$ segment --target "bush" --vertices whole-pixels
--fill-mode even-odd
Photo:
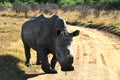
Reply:
[[[30,6],[26,4],[24,4],[21,6],[21,10],[20,11],[24,13],[25,13],[25,17],[27,18],[28,17],[28,13],[30,10]]]
[[[22,12],[25,13],[25,17],[28,17],[28,15],[27,15],[30,10],[30,6],[21,2],[15,2],[13,5],[12,10],[16,12],[18,14]]]
[[[117,9],[120,9],[120,1],[113,1],[115,2],[111,3],[112,6]]]
[[[21,11],[21,8],[23,4],[22,2],[17,2],[13,3],[13,5],[12,10],[16,12],[18,15]]]
[[[36,2],[27,3],[31,6],[30,7],[31,11],[35,11],[39,10],[39,4]]]
[[[5,8],[4,4],[0,3],[0,11],[6,10],[6,6]]]
[[[8,8],[11,8],[12,6],[13,5],[9,2],[4,2],[4,6]]]
[[[30,7],[31,11],[35,11],[39,10],[39,5],[37,5],[31,4]]]
[[[45,13],[49,13],[52,14],[54,10],[55,11],[60,8],[59,7],[59,6],[55,4],[48,4],[44,5],[42,4],[39,6],[40,10],[41,11]],[[54,13],[55,13],[56,12],[54,12]]]
[[[75,4],[75,1],[73,0],[62,0],[58,3],[61,5],[71,5]]]

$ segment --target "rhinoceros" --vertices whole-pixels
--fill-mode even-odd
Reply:
[[[73,61],[74,59],[72,53],[71,55],[71,50],[70,46],[72,41],[72,39],[74,36],[78,36],[80,31],[78,30],[75,31],[71,33],[70,34],[67,30],[65,21],[59,16],[57,15],[53,15],[52,17],[48,18],[43,15],[39,15],[41,16],[35,17],[27,21],[22,25],[22,29],[21,36],[23,42],[25,53],[26,60],[25,64],[28,66],[30,66],[30,57],[31,59],[30,50],[31,48],[35,50],[37,53],[37,59],[36,64],[41,64],[41,66],[42,70],[46,73],[57,73],[57,70],[55,68],[56,62],[58,61],[61,67],[61,70],[64,71],[72,71],[74,70]],[[53,56],[51,60],[51,65],[48,60],[48,56],[47,55],[52,52]]]

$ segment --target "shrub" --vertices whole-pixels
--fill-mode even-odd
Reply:
[[[31,11],[35,11],[39,10],[39,5],[31,4],[30,7]]]
[[[60,0],[59,4],[62,5],[71,5],[75,4],[75,1],[73,0]]]
[[[39,10],[39,4],[36,2],[32,2],[34,3],[29,3],[31,11],[35,11]]]
[[[21,2],[17,2],[13,3],[13,5],[12,10],[16,12],[18,15],[21,11],[21,10],[23,3]]]
[[[4,4],[0,3],[0,11],[6,10],[6,6],[5,8]]]
[[[25,17],[28,17],[28,15],[27,15],[30,10],[30,6],[21,2],[15,2],[13,5],[12,10],[16,12],[18,14],[22,12],[25,13]]]
[[[4,6],[8,8],[11,8],[12,6],[13,5],[9,2],[4,2]]]
[[[25,14],[26,19],[28,17],[28,13],[30,10],[30,6],[25,4],[24,3],[21,7],[21,12],[25,13]]]
[[[115,1],[111,3],[112,6],[117,9],[120,9],[120,1]]]
[[[42,4],[39,6],[40,10],[41,11],[45,13],[49,13],[52,14],[54,12],[52,11],[56,11],[58,8],[59,10],[59,6],[55,4],[48,4],[44,5]]]

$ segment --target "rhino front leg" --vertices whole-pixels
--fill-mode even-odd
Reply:
[[[53,57],[51,61],[51,66],[52,70],[51,68],[52,73],[57,73],[57,69],[56,71],[55,67],[57,60],[55,55],[53,55]]]
[[[38,54],[41,62],[42,62],[41,65],[42,70],[46,73],[51,73],[50,64],[48,62],[47,52],[46,49],[39,48]]]
[[[47,56],[44,56],[42,60],[40,61],[42,61],[42,65],[41,66],[42,70],[46,73],[51,73],[50,64],[49,65]]]
[[[40,59],[40,56],[37,51],[37,56],[36,65],[41,65],[42,63]]]

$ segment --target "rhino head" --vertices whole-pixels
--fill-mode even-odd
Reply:
[[[56,48],[55,46],[56,51],[56,55],[57,59],[61,66],[61,70],[64,71],[73,71],[74,69],[73,64],[72,66],[74,58],[72,54],[72,49],[70,47],[72,40],[72,38],[79,35],[79,30],[73,31],[75,32],[70,33],[66,31],[62,31],[58,30],[57,33],[57,37],[55,41]]]

